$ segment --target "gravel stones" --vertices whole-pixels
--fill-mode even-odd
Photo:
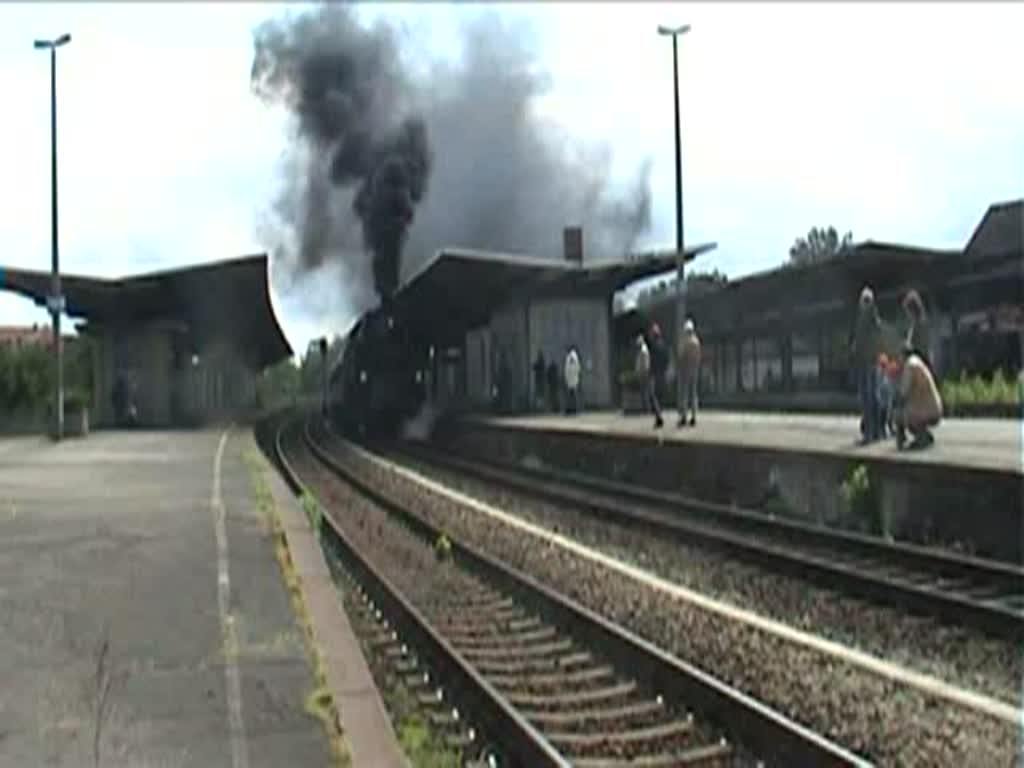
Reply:
[[[887,765],[1010,766],[1017,762],[1019,732],[1012,724],[963,708],[857,668],[673,598],[469,509],[360,457],[339,444],[331,444],[342,460],[356,464],[365,478],[385,488],[394,498],[456,537],[524,571],[662,647],[874,762]],[[563,533],[572,530],[567,521],[558,525]],[[647,546],[646,557],[658,557]]]

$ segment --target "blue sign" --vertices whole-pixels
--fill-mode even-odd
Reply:
[[[5,281],[5,277],[4,272],[2,267],[0,267],[0,288],[4,287]]]

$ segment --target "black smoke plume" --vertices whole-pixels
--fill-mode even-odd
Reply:
[[[300,266],[317,266],[327,257],[332,235],[335,195],[324,184],[323,172],[335,190],[355,190],[350,208],[361,224],[362,242],[371,252],[375,288],[382,297],[389,297],[397,287],[402,247],[417,203],[423,198],[430,169],[430,155],[424,123],[418,117],[401,115],[402,94],[406,86],[399,66],[393,35],[384,25],[371,30],[360,27],[348,7],[327,6],[293,20],[268,22],[257,29],[251,80],[254,90],[267,101],[284,103],[297,118],[298,135],[309,153],[306,181],[301,187],[302,201],[297,222]]]
[[[267,22],[256,31],[252,81],[255,91],[273,102],[286,104],[295,119],[297,133],[275,214],[284,227],[274,232],[294,272],[301,274],[323,264],[343,265],[342,303],[357,311],[372,303],[367,286],[372,273],[379,294],[387,294],[398,280],[443,246],[458,246],[560,258],[563,226],[583,226],[586,258],[615,258],[627,252],[650,224],[649,163],[644,163],[624,195],[611,192],[611,153],[606,147],[584,148],[537,113],[549,80],[538,64],[529,28],[507,23],[491,12],[475,16],[462,26],[462,54],[454,61],[419,61],[416,72],[400,60],[397,33],[388,23],[362,27],[350,6],[331,5],[289,20]],[[373,255],[372,268],[360,256],[367,247]],[[614,94],[595,109],[613,108]]]

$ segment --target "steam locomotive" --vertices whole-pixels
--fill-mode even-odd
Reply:
[[[330,374],[330,417],[339,428],[351,435],[364,438],[381,438],[395,435],[405,421],[414,417],[422,405],[425,397],[426,362],[410,326],[388,302],[380,307],[364,314],[347,335],[341,361]]]

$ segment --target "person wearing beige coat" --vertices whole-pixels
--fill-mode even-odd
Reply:
[[[933,375],[928,365],[922,357],[908,345],[904,350],[904,362],[900,389],[902,401],[902,413],[899,422],[898,445],[901,449],[905,441],[905,430],[910,432],[914,440],[909,447],[913,449],[926,448],[935,442],[931,430],[941,421],[943,414],[943,406],[940,394]]]
[[[698,388],[701,357],[701,343],[692,320],[687,319],[677,345],[676,354],[676,369],[678,380],[677,392],[679,416],[677,428],[685,425],[689,416],[689,426],[696,426],[698,406]]]

